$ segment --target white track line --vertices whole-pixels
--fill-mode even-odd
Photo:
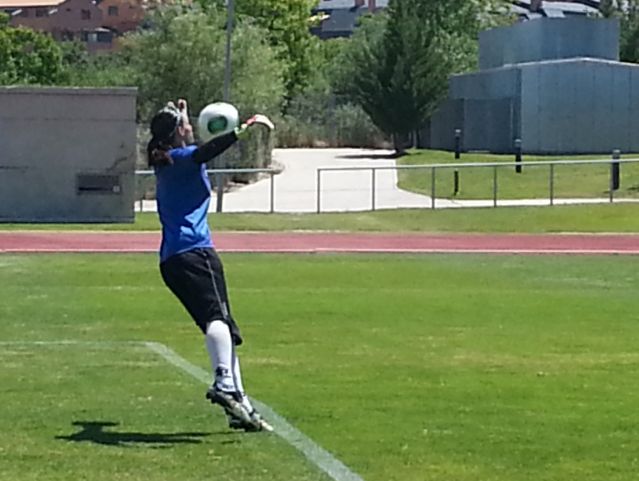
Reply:
[[[309,248],[271,249],[267,248],[250,250],[229,248],[217,250],[222,253],[249,253],[272,254],[377,254],[501,254],[534,255],[538,254],[561,255],[639,255],[639,249],[598,249],[544,248],[531,249],[511,248],[390,248]],[[119,253],[124,254],[155,253],[156,249],[133,249],[91,248],[84,249],[69,248],[60,248],[43,249],[37,248],[0,248],[0,253],[27,254],[40,253],[44,254],[55,253],[94,253],[99,254],[108,253],[115,254]]]
[[[265,416],[274,428],[274,432],[299,451],[312,463],[331,477],[334,481],[365,481],[361,477],[350,469],[330,453],[321,447],[293,426],[283,417],[265,404],[251,398],[252,402]],[[59,345],[80,345],[114,347],[125,345],[134,346],[143,346],[157,354],[174,366],[189,374],[196,379],[206,384],[210,384],[210,374],[203,369],[191,363],[163,344],[155,342],[133,341],[95,341],[62,340],[58,341],[0,341],[0,346]]]

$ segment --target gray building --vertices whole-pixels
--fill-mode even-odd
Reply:
[[[134,205],[136,145],[136,102],[137,90],[133,88],[105,89],[0,87],[0,142],[3,146],[0,161],[0,222],[132,222],[134,218]]]
[[[639,136],[634,130],[639,124],[639,65],[618,62],[619,26],[618,21],[581,17],[551,18],[545,17],[483,32],[480,36],[479,72],[452,76],[449,81],[449,97],[431,119],[424,133],[422,145],[438,149],[454,149],[454,129],[461,129],[463,149],[497,152],[513,152],[514,139],[521,139],[523,151],[530,153],[549,154],[607,153],[616,148],[625,151],[639,151]]]

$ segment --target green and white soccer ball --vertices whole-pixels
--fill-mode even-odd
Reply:
[[[208,105],[203,108],[198,117],[198,133],[200,138],[203,142],[207,142],[215,138],[229,133],[239,126],[239,114],[237,109],[233,105],[223,102],[217,102]]]

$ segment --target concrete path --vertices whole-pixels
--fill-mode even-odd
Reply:
[[[274,211],[286,213],[316,212],[318,207],[317,192],[317,169],[341,167],[395,167],[395,160],[389,157],[392,151],[356,149],[275,149],[274,158],[285,169],[274,177]],[[409,208],[432,208],[431,197],[401,190],[397,186],[397,171],[393,169],[376,171],[374,199],[372,188],[373,178],[370,170],[356,171],[323,172],[321,176],[320,206],[322,212],[366,211],[372,209],[374,201],[376,209]],[[225,193],[223,203],[223,212],[269,212],[271,207],[271,180],[267,177],[250,185]],[[436,198],[435,208],[474,207],[493,207],[493,200],[452,200]],[[549,205],[548,198],[524,200],[498,200],[498,206],[530,205]],[[607,198],[595,199],[555,199],[554,204],[599,203],[609,202]],[[144,201],[143,211],[156,211],[155,201]],[[211,210],[215,210],[216,202],[214,194],[211,204]],[[136,211],[141,206],[137,202]]]

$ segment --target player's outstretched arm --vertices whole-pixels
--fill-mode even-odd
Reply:
[[[205,163],[210,161],[220,155],[236,142],[238,139],[237,133],[233,131],[226,134],[215,138],[198,147],[198,149],[194,151],[193,156],[194,161],[198,163]]]
[[[261,125],[266,127],[270,130],[274,130],[274,125],[266,115],[260,114],[256,114],[250,118],[240,126],[230,133],[217,137],[202,145],[194,152],[193,157],[196,162],[201,163],[205,163],[220,155],[225,151],[239,139],[246,135],[249,129],[257,125]]]

